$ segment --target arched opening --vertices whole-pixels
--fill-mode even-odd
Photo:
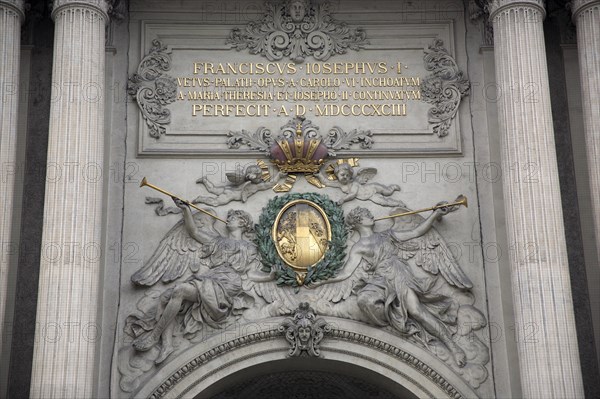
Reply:
[[[326,382],[335,390],[335,378],[341,385],[366,383],[363,388],[388,393],[393,397],[404,398],[437,397],[479,397],[473,388],[450,367],[425,349],[382,330],[357,322],[335,318],[328,318],[332,328],[320,348],[321,357],[289,356],[290,347],[278,329],[281,319],[273,319],[260,324],[252,324],[252,333],[243,326],[232,336],[219,334],[186,351],[166,364],[144,382],[133,396],[156,399],[165,397],[208,398],[228,394],[227,390],[236,387],[244,390],[244,384],[268,383],[272,386],[288,386],[285,397],[289,397],[294,386],[284,378],[310,377],[323,388]],[[253,397],[251,393],[228,396],[230,397]],[[268,381],[265,376],[282,373]]]
[[[383,399],[394,399],[399,398],[414,399],[418,397],[401,385],[391,379],[363,367],[329,360],[312,358],[295,358],[266,363],[251,367],[237,372],[215,383],[196,396],[196,399],[265,398],[297,398],[326,397],[332,399],[361,399],[365,397]]]

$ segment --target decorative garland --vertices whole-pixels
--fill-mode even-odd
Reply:
[[[320,206],[328,217],[331,228],[331,238],[324,258],[313,267],[309,267],[303,284],[329,279],[334,276],[344,263],[347,237],[348,233],[344,223],[344,214],[342,208],[326,196],[314,193],[292,193],[271,199],[263,210],[256,228],[256,244],[262,260],[263,266],[262,270],[268,273],[274,270],[278,285],[287,285],[299,288],[294,270],[285,264],[278,254],[272,236],[272,229],[277,215],[284,206],[291,201],[301,199],[311,201]]]

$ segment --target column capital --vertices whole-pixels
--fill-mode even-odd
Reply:
[[[25,17],[25,4],[24,0],[0,0],[0,8],[7,8],[12,10],[21,18],[21,22]]]
[[[58,12],[65,9],[70,8],[76,8],[89,9],[102,14],[106,23],[109,19],[108,13],[110,8],[110,1],[104,0],[54,0],[52,8],[52,18],[55,19]]]
[[[488,0],[488,4],[489,9],[490,19],[493,19],[497,13],[507,10],[515,8],[531,8],[536,9],[542,14],[542,19],[545,18],[545,6],[543,0]]]
[[[577,20],[577,17],[584,11],[592,7],[600,7],[600,0],[574,0],[571,2],[572,16],[573,20],[576,24]]]

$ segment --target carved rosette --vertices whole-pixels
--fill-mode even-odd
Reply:
[[[302,63],[306,57],[311,56],[320,61],[325,61],[335,54],[345,54],[349,49],[357,51],[367,45],[366,34],[361,28],[350,28],[345,23],[335,20],[331,15],[329,2],[312,5],[306,0],[304,14],[301,19],[292,17],[285,2],[266,2],[266,13],[260,21],[251,22],[243,29],[236,28],[232,30],[226,42],[238,51],[248,49],[251,54],[258,54],[264,56],[271,61],[277,61],[287,57],[296,63]]]
[[[171,51],[158,40],[153,40],[151,48],[147,55],[143,58],[138,67],[138,71],[129,78],[128,93],[134,97],[139,106],[144,120],[149,129],[149,135],[157,139],[166,132],[166,125],[170,124],[171,120],[171,112],[165,107],[174,102],[176,98],[177,84],[176,80],[172,77],[165,73],[171,69]]]
[[[287,356],[294,357],[303,355],[307,356],[320,357],[321,355],[319,348],[320,343],[323,339],[326,333],[331,332],[331,326],[322,318],[317,318],[314,309],[310,307],[308,303],[302,302],[294,312],[293,318],[287,318],[279,325],[279,332],[285,334],[285,338],[291,346]]]
[[[459,70],[457,63],[444,46],[442,40],[436,39],[425,51],[424,61],[425,69],[434,72],[423,79],[420,86],[422,97],[424,101],[433,105],[428,112],[428,122],[433,125],[433,132],[442,137],[448,135],[451,124],[457,113],[462,97],[469,94],[470,88],[470,82],[464,76],[463,72]]]

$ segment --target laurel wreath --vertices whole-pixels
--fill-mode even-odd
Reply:
[[[309,267],[304,281],[304,285],[321,280],[325,280],[334,276],[343,265],[345,258],[346,242],[348,234],[344,222],[344,214],[342,208],[324,195],[313,193],[294,193],[272,198],[264,208],[256,226],[256,235],[255,242],[262,259],[262,270],[268,273],[274,270],[278,285],[286,285],[299,288],[294,270],[285,264],[278,254],[271,234],[276,217],[283,207],[291,201],[301,199],[311,201],[320,206],[329,220],[331,228],[331,238],[324,258],[313,267]]]

